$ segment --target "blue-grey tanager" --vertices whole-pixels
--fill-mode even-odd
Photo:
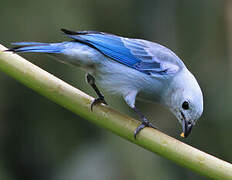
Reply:
[[[94,100],[91,106],[101,103],[107,104],[103,96],[95,84],[97,84],[111,93],[117,94],[123,97],[125,101],[138,115],[142,123],[137,128],[134,133],[134,138],[144,127],[150,127],[155,128],[135,106],[135,101],[136,97],[142,100],[159,103],[167,107],[177,118],[182,127],[182,137],[187,137],[191,131],[197,120],[201,115],[203,111],[203,96],[200,88],[195,78],[177,55],[167,48],[159,44],[141,39],[134,39],[122,37],[106,33],[94,31],[84,31],[76,32],[62,29],[63,33],[73,40],[59,43],[48,43],[26,42],[13,43],[18,46],[8,50],[14,52],[34,52],[45,53],[53,55],[65,63],[71,64],[75,66],[80,67],[87,71],[87,81],[97,93],[98,98]]]

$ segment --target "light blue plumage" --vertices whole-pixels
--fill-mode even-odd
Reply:
[[[167,48],[156,43],[139,39],[132,39],[95,31],[86,31],[76,32],[62,29],[66,36],[72,39],[71,41],[56,43],[18,42],[13,44],[17,47],[8,50],[15,52],[32,52],[47,53],[58,57],[60,61],[80,67],[84,69],[88,72],[87,81],[94,89],[99,97],[93,103],[91,107],[96,104],[101,103],[107,104],[104,97],[97,88],[96,84],[100,86],[111,93],[115,93],[122,96],[126,102],[138,115],[143,123],[135,130],[135,136],[145,127],[151,127],[155,128],[143,115],[135,106],[135,101],[136,97],[142,100],[160,103],[167,107],[178,119],[182,126],[184,136],[187,137],[196,121],[201,115],[203,111],[203,98],[201,90],[196,80],[177,55]]]

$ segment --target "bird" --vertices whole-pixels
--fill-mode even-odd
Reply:
[[[74,31],[65,29],[61,29],[62,33],[71,40],[55,43],[27,42],[21,42],[11,43],[15,46],[8,50],[14,53],[24,53],[28,52],[43,53],[55,56],[57,60],[67,64],[70,64],[85,70],[87,83],[94,89],[98,97],[93,100],[90,107],[92,111],[94,106],[101,103],[107,105],[107,102],[98,87],[99,86],[110,94],[116,94],[124,99],[127,104],[138,116],[141,123],[134,131],[134,136],[135,140],[141,130],[147,127],[158,129],[144,115],[135,105],[136,99],[147,102],[151,105],[157,103],[162,105],[170,110],[176,117],[182,128],[181,136],[185,138],[190,134],[192,128],[203,113],[203,95],[200,87],[195,77],[187,68],[181,59],[172,51],[166,47],[154,42],[147,40],[123,37],[108,33],[97,31]]]

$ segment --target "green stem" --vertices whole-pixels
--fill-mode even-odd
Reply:
[[[140,132],[136,141],[133,137],[133,133],[139,122],[108,107],[103,105],[99,106],[95,106],[93,112],[91,112],[90,107],[93,98],[73,87],[36,66],[26,60],[18,55],[10,52],[2,52],[7,49],[4,46],[0,45],[0,70],[19,81],[25,85],[69,110],[86,119],[117,134],[122,137],[148,150],[156,153],[180,165],[205,176],[214,179],[232,179],[232,165],[226,162],[181,142],[157,130],[146,128]]]

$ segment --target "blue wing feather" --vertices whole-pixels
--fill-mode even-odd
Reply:
[[[69,37],[78,41],[84,43],[88,44],[95,48],[99,51],[105,55],[118,62],[145,73],[149,75],[151,71],[156,72],[163,72],[166,71],[162,69],[159,62],[154,60],[154,58],[150,55],[146,49],[148,48],[146,45],[141,42],[137,41],[139,40],[125,38],[114,35],[102,33],[100,32],[89,33],[85,33],[77,32],[78,34],[74,34],[70,35],[68,34]]]
[[[111,35],[97,34],[86,34],[88,35],[84,35],[72,36],[73,38],[84,42],[90,44],[96,48],[101,52],[107,56],[113,59],[130,67],[133,67],[133,65],[140,61],[142,61],[141,60],[133,55],[130,51],[130,49],[126,48],[120,37],[115,36]]]

